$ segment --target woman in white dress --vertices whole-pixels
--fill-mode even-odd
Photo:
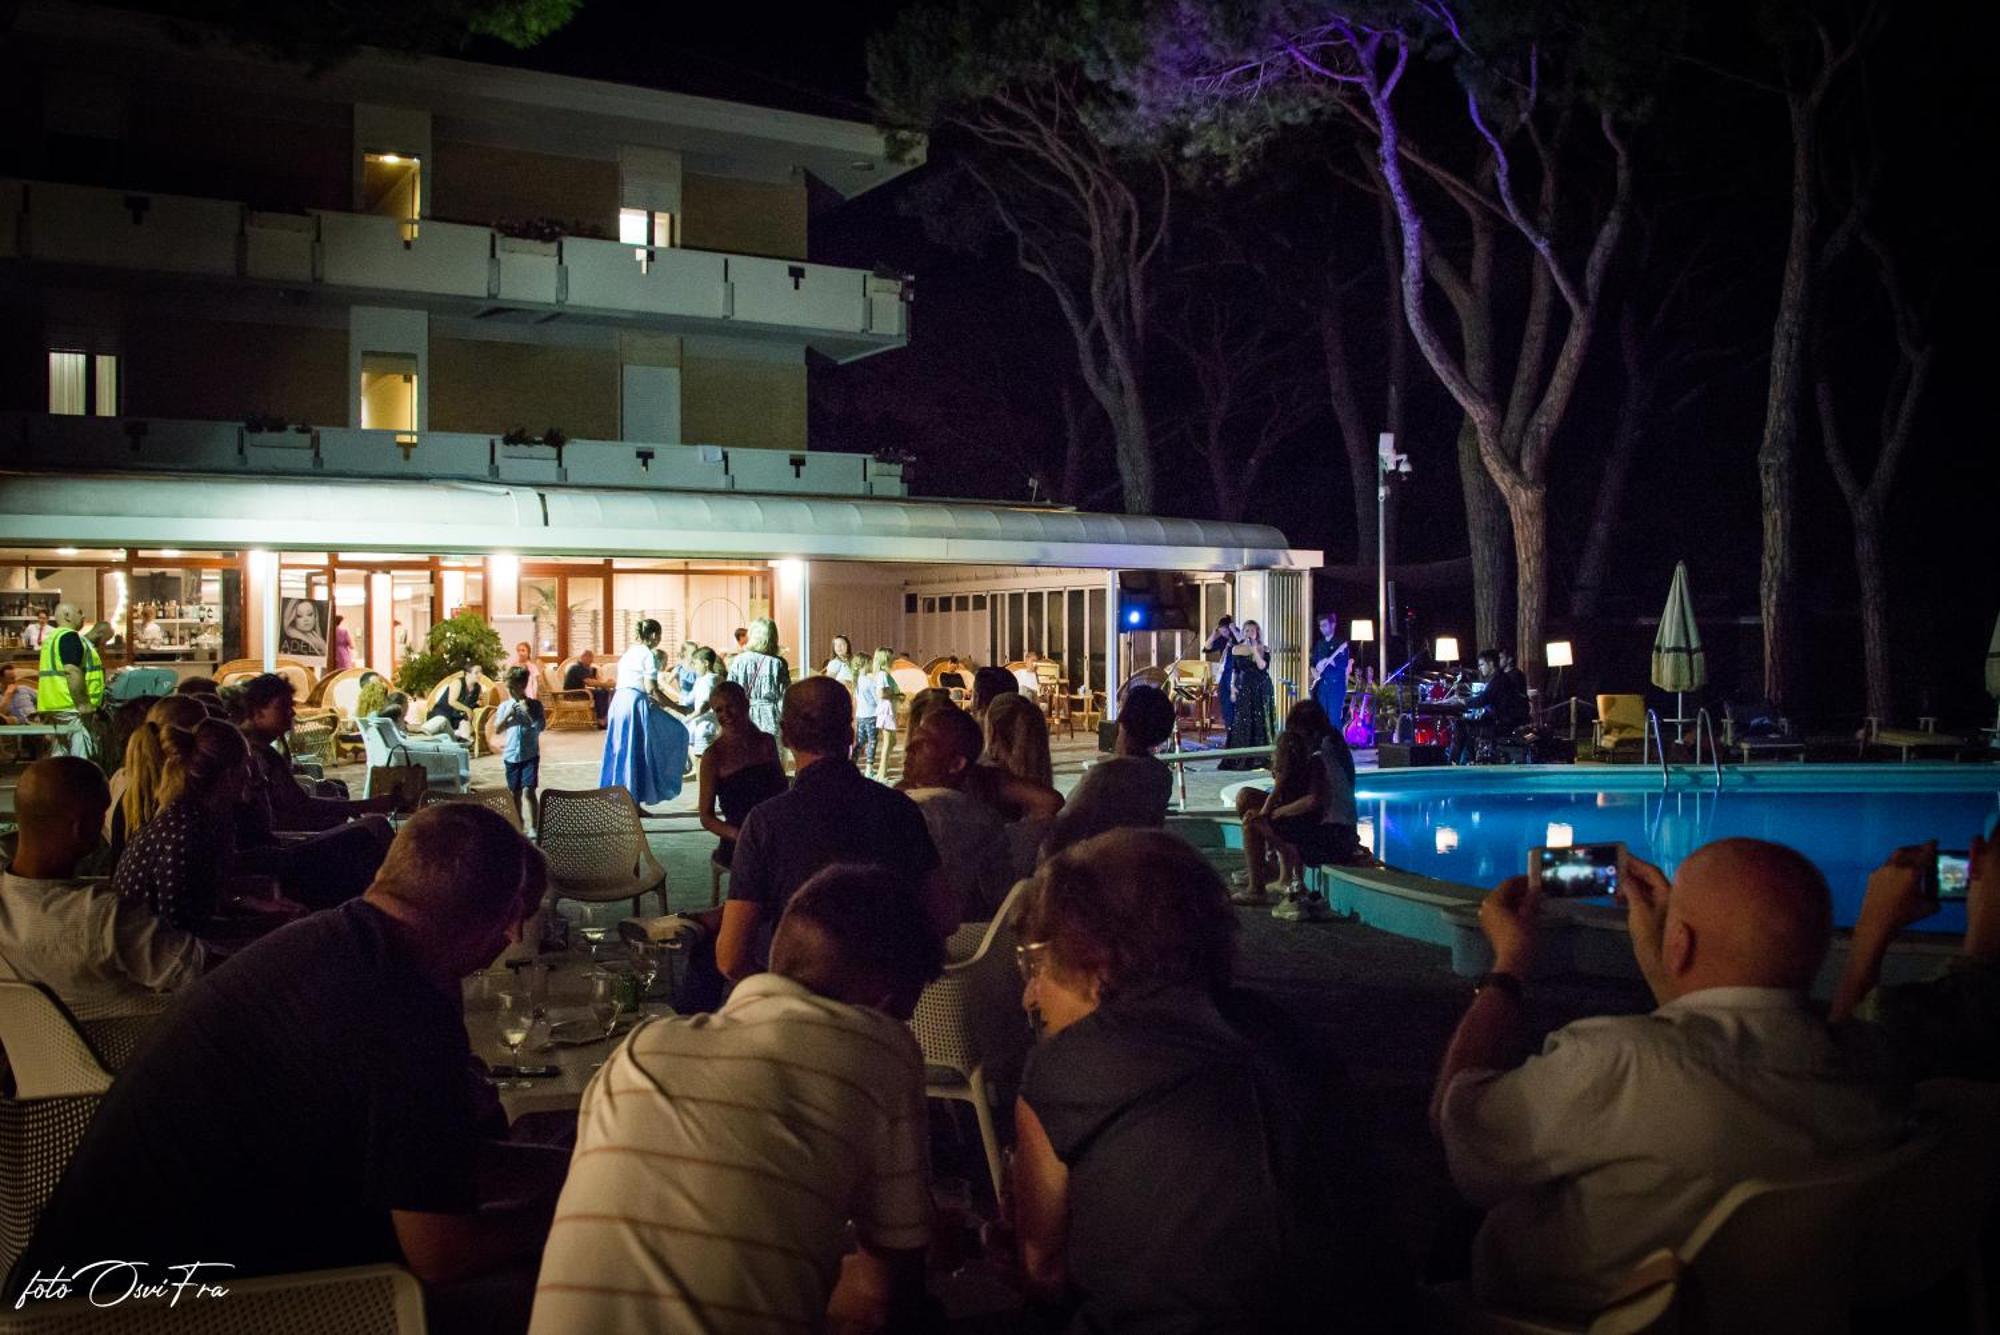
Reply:
[[[616,686],[607,715],[607,732],[600,774],[600,786],[625,786],[642,807],[671,800],[680,794],[687,769],[689,738],[688,729],[668,709],[670,701],[660,682],[662,662],[657,648],[662,631],[659,621],[647,618],[635,626],[636,641],[618,661]]]

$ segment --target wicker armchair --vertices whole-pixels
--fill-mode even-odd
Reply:
[[[640,821],[640,812],[629,791],[620,785],[590,790],[542,790],[537,815],[537,840],[547,860],[551,899],[571,899],[589,904],[630,899],[635,917],[646,893],[658,894],[662,913],[668,912],[666,873],[652,853]]]
[[[567,660],[561,665],[546,665],[543,669],[543,698],[546,714],[546,725],[550,730],[581,729],[594,729],[596,725],[593,697],[588,689],[566,690],[561,685],[568,666],[576,660]]]
[[[1012,1079],[1032,1037],[1019,1003],[1020,987],[1015,971],[1016,933],[1012,922],[1024,881],[1010,892],[993,921],[961,925],[948,943],[948,963],[942,976],[923,990],[910,1022],[926,1063],[926,1096],[972,1104],[997,1199],[1003,1198],[1002,1166],[993,1102],[1003,1083]]]

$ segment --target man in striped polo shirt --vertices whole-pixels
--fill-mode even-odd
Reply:
[[[718,1013],[644,1022],[612,1055],[584,1094],[574,1154],[542,1262],[530,1333],[813,1330],[823,1326],[843,1262],[850,1219],[862,1253],[847,1260],[848,1282],[887,1301],[888,1329],[920,1328],[931,1211],[922,1059],[906,1023],[923,985],[941,972],[943,947],[929,927],[918,889],[878,868],[847,864],[818,872],[790,899],[772,944],[770,972],[744,978]]]

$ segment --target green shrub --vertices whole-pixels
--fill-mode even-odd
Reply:
[[[461,669],[468,657],[472,658],[489,677],[496,673],[505,653],[498,633],[478,613],[467,610],[438,623],[429,630],[424,649],[407,655],[396,670],[397,687],[419,701],[440,681]]]

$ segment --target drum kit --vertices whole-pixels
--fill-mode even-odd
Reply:
[[[1469,697],[1465,678],[1462,674],[1430,673],[1420,676],[1415,686],[1416,699],[1411,710],[1412,720],[1411,739],[1415,744],[1443,746],[1449,752],[1455,748],[1459,728],[1464,717]]]

